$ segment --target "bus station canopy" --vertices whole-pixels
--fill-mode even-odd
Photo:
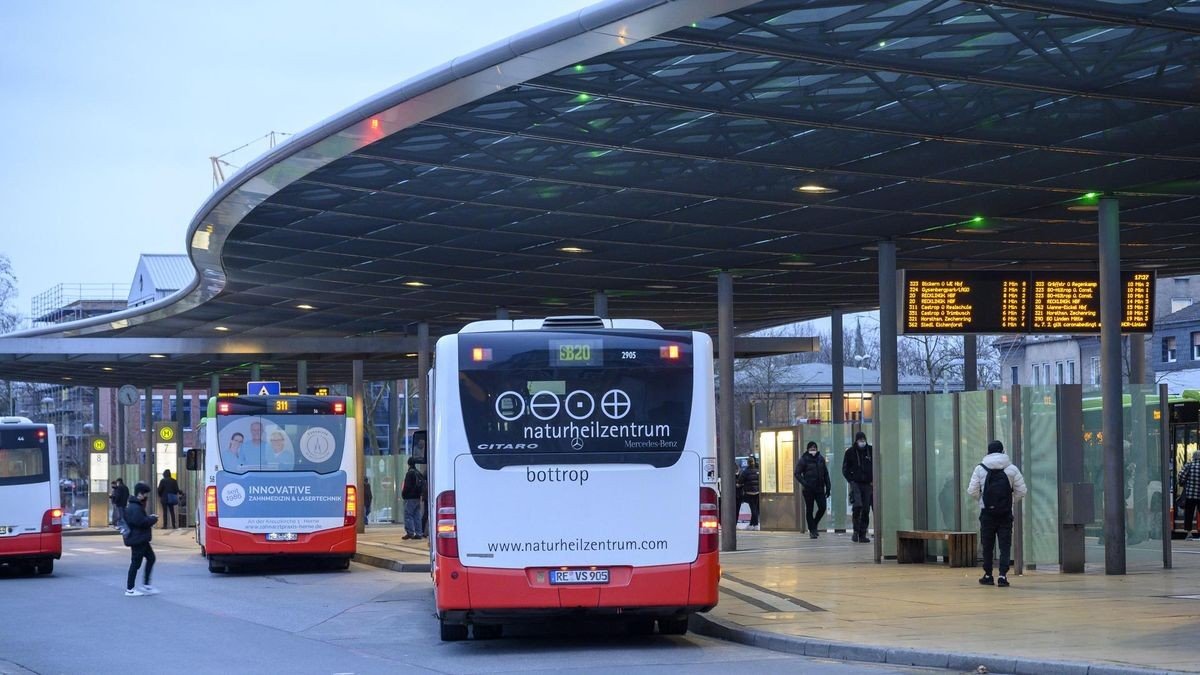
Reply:
[[[1122,256],[1128,268],[1183,275],[1200,269],[1200,2],[1030,0],[873,2],[829,0],[631,0],[602,3],[447,64],[364,101],[278,146],[226,182],[201,206],[185,235],[197,280],[166,301],[113,315],[24,333],[25,337],[243,338],[271,346],[296,338],[396,340],[397,349],[375,353],[365,366],[368,379],[410,376],[416,360],[405,357],[422,322],[435,337],[476,319],[591,313],[595,293],[604,292],[611,315],[653,319],[668,327],[713,330],[717,323],[715,275],[725,270],[734,276],[734,318],[739,331],[878,305],[876,242],[894,239],[901,269],[1095,269],[1098,257],[1096,201],[1102,194],[1120,199]],[[126,381],[114,360],[83,352],[65,361],[10,350],[0,355],[2,378],[99,384]],[[160,383],[196,379],[260,358],[204,352],[156,360],[127,353],[123,365]],[[308,354],[317,369],[349,358],[336,351]],[[181,366],[167,375],[164,360]]]

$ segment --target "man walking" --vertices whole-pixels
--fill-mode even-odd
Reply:
[[[855,434],[855,442],[846,450],[842,465],[842,473],[849,486],[849,497],[852,507],[853,542],[868,543],[872,540],[866,535],[870,524],[870,515],[873,502],[873,448],[867,441],[865,432],[860,431]]]
[[[1192,453],[1192,460],[1186,463],[1180,472],[1179,483],[1183,489],[1184,523],[1185,534],[1191,533],[1189,539],[1194,540],[1200,539],[1198,534],[1196,517],[1198,508],[1200,508],[1200,450]]]
[[[824,457],[820,452],[817,442],[809,441],[805,451],[797,462],[794,474],[796,480],[800,484],[805,505],[806,522],[810,538],[815,539],[819,537],[820,521],[826,512],[826,500],[831,493],[831,481]]]
[[[143,482],[138,482],[135,486],[133,498],[129,501],[125,516],[126,532],[123,542],[131,548],[131,562],[127,575],[125,596],[132,597],[159,593],[157,589],[151,585],[151,576],[156,557],[151,545],[153,524],[157,521],[157,515],[146,515],[145,506],[151,490],[150,486]],[[143,579],[143,585],[139,588],[135,588],[136,575],[144,559],[146,564]]]
[[[1006,576],[1009,567],[1013,525],[1013,505],[1027,494],[1027,487],[1020,471],[1005,453],[1001,441],[994,440],[988,444],[988,453],[972,473],[967,490],[968,494],[980,499],[980,540],[982,548],[984,576],[979,579],[979,584],[1006,587],[1010,585]],[[999,578],[993,579],[993,548],[999,540]]]

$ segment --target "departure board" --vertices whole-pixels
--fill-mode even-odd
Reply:
[[[911,334],[1098,333],[1100,328],[1099,278],[1096,272],[1024,272],[907,270],[904,275],[902,331]],[[1148,333],[1153,331],[1154,275],[1143,272],[1122,272],[1122,333]]]

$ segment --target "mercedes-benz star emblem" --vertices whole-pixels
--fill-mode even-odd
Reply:
[[[578,437],[574,437],[571,442],[572,447],[574,450],[578,450],[582,449],[584,445],[584,441]]]

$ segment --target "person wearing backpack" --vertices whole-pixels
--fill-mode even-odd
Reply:
[[[980,499],[980,540],[982,551],[984,575],[979,580],[980,584],[1008,587],[1007,572],[1009,567],[1013,525],[1013,505],[1027,494],[1027,488],[1022,474],[1004,451],[1003,443],[994,439],[988,446],[988,453],[972,473],[967,490],[968,494]],[[999,549],[999,578],[993,578],[993,549],[998,540]]]
[[[831,480],[826,462],[816,442],[809,441],[804,452],[796,463],[794,474],[796,481],[800,484],[805,505],[805,515],[810,538],[815,539],[819,537],[820,521],[826,513],[826,501],[831,492]],[[817,510],[814,516],[814,506]]]
[[[423,535],[423,528],[421,523],[422,495],[425,490],[425,477],[416,467],[416,459],[411,457],[408,460],[408,469],[402,485],[401,496],[404,502],[404,522],[406,533],[401,539],[421,539]]]
[[[127,575],[125,596],[132,597],[157,594],[158,590],[151,584],[151,576],[156,557],[151,545],[153,525],[157,522],[157,515],[148,515],[144,508],[151,490],[150,485],[138,481],[126,508],[124,526],[122,533],[124,542],[131,550],[131,562]],[[143,579],[143,585],[139,588],[135,588],[136,575],[144,559],[146,563]]]

